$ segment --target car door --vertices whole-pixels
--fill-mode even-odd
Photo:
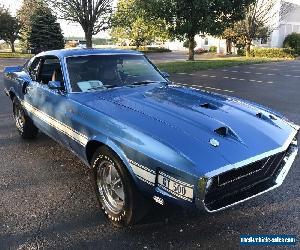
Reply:
[[[29,77],[29,81],[24,81],[22,82],[22,86],[20,87],[20,91],[23,97],[23,105],[28,114],[34,122],[34,123],[40,130],[45,131],[46,127],[43,121],[39,117],[35,111],[36,106],[35,108],[36,98],[38,97],[37,92],[37,87],[38,83],[36,80],[41,61],[41,58],[38,57],[33,59],[29,64],[27,68],[25,66],[24,71],[25,72],[26,72]]]
[[[59,81],[61,82],[62,89],[61,90],[49,88],[48,83],[51,81],[57,70],[61,71],[61,67],[60,60],[56,57],[41,57],[38,64],[36,64],[34,69],[31,69],[32,82],[26,89],[26,93],[24,96],[24,101],[28,103],[28,107],[34,115],[34,122],[37,122],[42,131],[58,141],[68,145],[68,138],[64,132],[63,121],[66,113],[67,101],[66,93],[64,89],[64,79],[61,72]]]

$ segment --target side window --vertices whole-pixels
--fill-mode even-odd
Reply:
[[[63,86],[64,84],[63,76],[59,60],[58,58],[44,58],[40,68],[38,78],[37,80],[42,84],[48,84],[50,80],[51,81],[60,81]]]
[[[209,41],[208,38],[205,38],[204,43],[204,45],[209,45]]]
[[[28,69],[29,74],[32,80],[36,81],[37,79],[37,77],[39,69],[40,62],[40,58],[36,58],[30,65]]]

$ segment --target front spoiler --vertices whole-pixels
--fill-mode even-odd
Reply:
[[[263,194],[272,190],[278,187],[282,184],[288,173],[296,157],[298,152],[298,148],[297,145],[292,145],[289,152],[289,155],[283,159],[283,166],[276,176],[274,182],[275,184],[262,191],[260,191],[244,199],[242,199],[229,205],[213,210],[209,210],[205,204],[205,194],[201,195],[203,196],[195,199],[195,203],[197,208],[201,210],[205,210],[207,212],[211,213],[220,211],[238,204],[246,201]],[[208,179],[205,180],[208,181]]]

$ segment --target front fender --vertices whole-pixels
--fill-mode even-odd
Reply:
[[[108,147],[118,155],[118,156],[126,167],[129,172],[133,178],[136,183],[137,179],[134,173],[127,157],[123,149],[116,143],[105,135],[98,135],[93,137],[92,137],[88,143],[87,142],[87,146],[90,142],[97,142],[100,144],[102,144]]]

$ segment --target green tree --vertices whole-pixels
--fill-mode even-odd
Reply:
[[[244,9],[255,0],[175,0],[139,0],[139,2],[149,13],[148,18],[156,18],[161,17],[167,24],[170,34],[182,40],[189,39],[189,60],[194,60],[194,53],[195,35],[200,34],[221,35],[225,29],[235,22],[244,18]]]
[[[285,48],[289,48],[294,49],[297,54],[300,55],[300,33],[292,32],[294,33],[289,34],[285,39],[283,43],[283,47]]]
[[[157,19],[153,20],[147,18],[147,14],[144,9],[143,10],[136,0],[120,0],[118,3],[116,12],[112,15],[112,27],[111,36],[115,39],[122,42],[128,40],[132,43],[138,48],[143,45],[149,44],[155,41],[162,42],[168,39],[168,33],[166,30],[166,26],[165,22],[161,19]]]
[[[3,7],[0,6],[0,39],[2,39],[7,43],[10,45],[12,52],[15,52],[15,48],[14,44],[15,42],[19,37],[20,24],[19,23],[16,17],[12,16],[9,12],[8,10]]]
[[[98,34],[100,31],[108,29],[109,25],[108,25],[112,10],[112,6],[113,0],[68,0],[70,1],[62,0],[47,0],[47,2],[51,3],[51,8],[56,11],[59,17],[68,21],[75,22],[80,24],[85,34],[86,44],[88,48],[92,48],[92,36]]]
[[[31,26],[28,39],[29,45],[32,50],[36,53],[43,51],[51,50],[56,49],[60,49],[64,48],[64,39],[59,23],[57,23],[56,17],[52,14],[50,9],[46,6],[39,6],[35,11],[32,16],[31,21]]]
[[[20,8],[17,12],[17,17],[21,26],[20,32],[21,42],[21,46],[24,50],[28,50],[29,49],[29,45],[28,40],[32,25],[31,22],[32,17],[34,13],[37,8],[44,5],[45,4],[43,0],[23,0],[22,4]]]
[[[232,46],[233,44],[239,48],[244,48],[246,44],[245,44],[244,40],[245,41],[244,37],[239,35],[236,31],[235,29],[231,28],[227,28],[220,37],[223,39],[226,39],[226,44],[227,54],[231,54],[232,52]]]
[[[280,12],[281,13],[276,13],[276,6],[279,2],[276,0],[256,0],[246,8],[245,11],[245,18],[242,20],[237,22],[233,25],[232,30],[236,39],[245,46],[246,50],[246,57],[250,56],[251,47],[253,40],[260,39],[267,39],[270,35],[273,30],[277,28],[277,24],[273,22],[273,15],[280,14],[280,18],[284,19],[286,15],[290,12],[293,7],[291,4],[287,3],[281,5]]]

